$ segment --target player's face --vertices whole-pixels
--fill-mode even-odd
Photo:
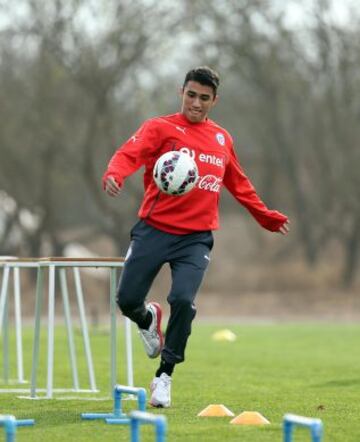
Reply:
[[[207,118],[208,114],[212,107],[216,104],[217,99],[211,86],[203,85],[195,81],[189,81],[187,83],[182,91],[182,103],[181,112],[190,122],[195,123],[202,122]]]

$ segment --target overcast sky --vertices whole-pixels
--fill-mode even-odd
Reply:
[[[272,3],[277,10],[286,10],[286,15],[289,26],[294,27],[302,26],[302,25],[310,20],[314,6],[319,0],[269,0],[271,5]],[[353,12],[359,9],[359,0],[330,0],[332,12],[331,16],[336,22],[343,25],[349,23],[353,14]],[[18,0],[15,2],[10,2],[7,0],[0,0],[0,30],[13,22],[14,15],[21,19],[26,13],[26,7],[23,6],[27,2],[23,0]],[[96,8],[100,4],[92,0],[88,0],[89,5],[93,4]],[[89,22],[90,14],[84,21]],[[150,0],[141,0],[146,4]],[[10,11],[11,19],[9,13]]]
[[[285,9],[288,22],[291,27],[298,27],[311,20],[311,16],[315,6],[319,0],[270,0],[278,9],[283,10]],[[331,0],[331,18],[340,25],[345,25],[351,21],[352,11],[355,11],[359,9],[359,0]]]

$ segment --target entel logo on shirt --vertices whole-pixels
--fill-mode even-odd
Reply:
[[[204,154],[202,152],[199,156],[199,161],[202,162],[204,162],[213,165],[223,168],[224,166],[224,162],[223,158],[220,158],[213,154],[212,155],[208,154]]]
[[[224,168],[224,159],[216,156],[217,155],[211,154],[200,153],[198,157],[199,161],[205,163],[217,166],[217,167]],[[185,153],[191,157],[191,158],[195,159],[195,151],[192,149],[187,148],[189,147],[183,147],[179,149],[181,150],[180,151]]]

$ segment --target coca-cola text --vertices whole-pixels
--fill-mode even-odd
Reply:
[[[199,189],[205,190],[213,192],[220,192],[221,185],[222,181],[222,179],[223,178],[214,176],[214,175],[209,174],[198,178],[198,183],[197,185]]]

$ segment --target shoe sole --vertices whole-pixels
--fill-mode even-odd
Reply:
[[[156,312],[157,322],[157,332],[159,336],[160,340],[160,344],[158,352],[152,356],[151,357],[151,358],[155,358],[159,356],[163,348],[164,342],[164,337],[161,330],[162,312],[162,310],[160,304],[155,302],[148,303],[151,305],[155,308]]]
[[[170,405],[154,404],[150,402],[149,401],[149,405],[154,408],[169,408],[170,406]]]

